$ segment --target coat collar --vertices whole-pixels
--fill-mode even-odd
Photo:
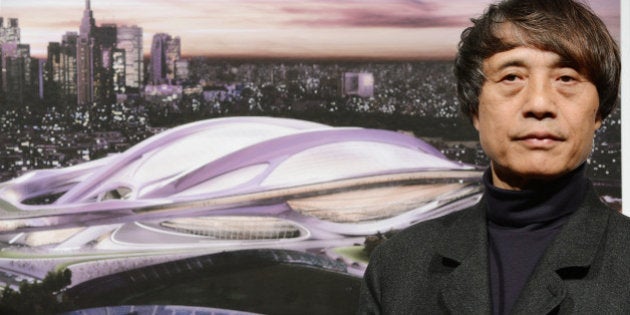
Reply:
[[[556,238],[550,245],[527,283],[515,305],[513,314],[530,314],[534,313],[541,314],[549,312],[558,306],[566,296],[566,289],[564,280],[571,279],[580,279],[587,275],[590,267],[594,262],[602,246],[610,215],[610,211],[604,211],[604,206],[589,182],[589,188],[582,204],[561,230]]]
[[[602,211],[603,207],[590,182],[584,202],[568,221],[546,251],[516,303],[512,313],[516,314],[547,313],[557,307],[567,295],[563,279],[584,276],[595,259],[608,223],[610,212]],[[445,236],[436,246],[437,255],[454,268],[447,278],[441,283],[440,294],[447,308],[454,313],[490,313],[491,308],[488,269],[486,213],[486,204],[483,199],[476,206],[463,212],[446,231]]]
[[[485,203],[483,199],[476,206],[463,212],[448,229],[443,240],[436,245],[436,250],[443,262],[456,267],[441,284],[440,293],[445,306],[452,312],[457,314],[470,313],[490,313],[490,300],[488,270],[487,241]]]

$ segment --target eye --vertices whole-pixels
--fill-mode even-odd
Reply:
[[[559,81],[567,83],[569,83],[577,80],[573,77],[568,75],[564,75],[559,78]]]
[[[519,77],[515,74],[509,74],[502,77],[501,81],[505,81],[512,82],[517,80],[518,78]]]

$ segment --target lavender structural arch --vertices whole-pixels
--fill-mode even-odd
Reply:
[[[119,154],[64,169],[34,171],[0,185],[0,232],[6,234],[83,227],[111,227],[126,233],[112,233],[111,241],[119,245],[128,245],[136,242],[129,235],[144,235],[137,245],[157,248],[177,239],[177,246],[200,246],[199,235],[190,235],[189,242],[182,241],[188,232],[200,234],[208,241],[219,225],[206,223],[209,217],[224,218],[226,231],[238,230],[238,221],[259,220],[264,217],[280,220],[266,223],[269,227],[295,224],[295,231],[302,231],[294,240],[331,239],[363,235],[408,226],[416,222],[458,210],[478,200],[480,171],[473,166],[451,161],[429,144],[410,135],[391,131],[350,127],[334,127],[295,119],[260,117],[232,117],[201,121],[181,126],[156,135]],[[25,204],[26,199],[54,194],[62,194],[54,203],[37,205]],[[68,239],[58,242],[68,244]]]

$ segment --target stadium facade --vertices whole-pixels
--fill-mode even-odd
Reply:
[[[370,234],[404,227],[419,221],[453,211],[477,201],[479,172],[470,166],[451,161],[424,141],[402,133],[364,128],[337,128],[301,120],[261,117],[238,117],[214,119],[188,124],[159,134],[140,143],[123,153],[68,168],[33,171],[0,186],[1,212],[0,228],[5,234],[22,233],[22,241],[29,239],[28,233],[49,230],[76,231],[77,233],[55,233],[58,237],[46,239],[51,243],[82,245],[76,242],[77,234],[94,234],[85,230],[100,226],[116,226],[114,237],[120,237],[119,242],[155,246],[172,241],[178,243],[196,243],[200,240],[238,241],[326,239]],[[36,204],[47,199],[55,200],[47,204]],[[93,239],[79,237],[88,242]]]

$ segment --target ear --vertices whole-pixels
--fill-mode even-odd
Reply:
[[[600,129],[601,125],[602,125],[603,119],[602,119],[600,114],[599,113],[596,115],[595,122],[595,131],[599,129]]]
[[[476,113],[472,114],[471,118],[473,125],[478,132],[479,130],[479,116],[477,111]]]

